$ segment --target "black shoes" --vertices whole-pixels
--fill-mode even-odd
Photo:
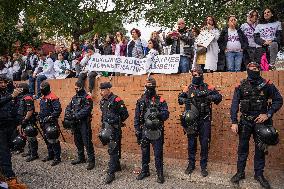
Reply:
[[[105,184],[109,184],[115,180],[115,175],[113,174],[107,174],[105,181]]]
[[[185,171],[184,173],[187,174],[192,174],[193,170],[194,171],[195,168],[196,167],[190,164],[188,164],[188,166]]]
[[[56,159],[52,162],[51,166],[55,166],[59,164],[61,161],[60,159]]]
[[[204,177],[208,176],[208,172],[206,168],[202,169],[201,170],[201,175]]]
[[[243,172],[237,172],[231,179],[230,181],[235,184],[239,184],[239,181],[245,179],[245,173]]]
[[[90,163],[89,161],[86,169],[88,170],[92,170],[95,166],[95,162],[94,161],[90,161]]]
[[[145,178],[150,176],[149,170],[148,172],[144,172],[142,171],[136,178],[137,180],[141,180]]]
[[[26,159],[26,162],[30,162],[35,160],[40,158],[39,157],[38,155],[36,156],[31,156]]]
[[[46,156],[43,160],[42,158],[42,162],[45,162],[53,160],[55,158],[48,156]]]
[[[254,179],[259,182],[262,187],[266,189],[270,189],[271,187],[268,181],[268,179],[267,181],[263,175],[257,176],[255,174]]]
[[[84,159],[76,159],[70,162],[72,163],[70,164],[75,165],[83,163],[86,163],[86,160]]]
[[[122,170],[121,167],[120,163],[118,163],[116,167],[115,173],[116,172],[118,172]]]
[[[161,184],[163,184],[165,181],[163,174],[158,174],[157,177],[157,182]]]

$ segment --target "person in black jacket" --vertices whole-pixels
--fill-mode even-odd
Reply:
[[[235,16],[234,15],[230,15],[227,20],[228,22],[228,27],[224,28],[222,31],[218,40],[218,44],[220,49],[219,60],[218,65],[219,63],[219,69],[223,69],[224,72],[224,68],[225,64],[223,62],[225,58],[227,71],[234,72],[236,72],[241,71],[241,67],[243,58],[243,51],[247,49],[248,45],[248,40],[246,36],[244,34],[242,30],[237,27],[237,20]]]
[[[86,162],[84,151],[84,146],[87,152],[88,158],[88,163],[87,170],[92,170],[95,166],[95,160],[94,149],[92,141],[91,118],[92,114],[91,114],[93,107],[93,102],[91,96],[87,94],[84,89],[84,85],[78,80],[75,84],[76,95],[72,97],[71,101],[66,108],[65,113],[65,119],[73,120],[74,126],[72,129],[74,135],[74,139],[78,152],[78,158],[70,163],[74,165]]]

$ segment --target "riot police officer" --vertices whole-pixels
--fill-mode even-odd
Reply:
[[[38,153],[38,142],[36,137],[37,133],[36,123],[35,110],[33,98],[29,93],[29,85],[26,83],[21,83],[16,87],[22,89],[23,91],[21,94],[19,102],[18,114],[20,123],[20,130],[23,130],[28,139],[28,152],[22,155],[23,157],[30,156],[25,160],[28,162],[32,161],[39,158]]]
[[[283,104],[283,99],[277,88],[275,86],[271,81],[263,79],[260,75],[260,67],[256,62],[252,62],[247,65],[247,71],[248,77],[240,82],[240,83],[235,89],[231,107],[231,118],[232,124],[231,128],[233,132],[239,134],[238,156],[237,167],[237,172],[231,179],[232,183],[238,184],[240,180],[245,179],[245,171],[246,161],[248,156],[249,150],[249,144],[250,136],[253,135],[255,143],[254,170],[255,172],[254,178],[259,182],[262,187],[266,188],[270,188],[270,185],[263,175],[265,164],[265,149],[260,148],[258,145],[258,139],[256,132],[261,125],[265,125],[271,128],[272,118],[273,114],[279,110]],[[239,123],[237,115],[240,107],[241,116]],[[268,99],[272,99],[272,103],[268,103]]]
[[[76,164],[85,163],[86,161],[84,153],[84,146],[87,152],[88,158],[88,163],[87,170],[92,170],[95,166],[95,160],[94,149],[92,141],[91,119],[92,115],[91,113],[93,108],[93,102],[91,96],[87,94],[83,87],[83,84],[78,80],[75,84],[76,95],[72,97],[71,101],[65,110],[65,119],[72,121],[72,131],[74,135],[74,141],[78,151],[78,158],[70,163],[76,166]]]
[[[115,171],[121,171],[120,159],[121,157],[121,142],[122,132],[121,128],[124,124],[123,123],[129,116],[127,109],[122,99],[116,95],[112,93],[110,89],[112,86],[110,82],[105,82],[100,84],[100,93],[102,97],[100,103],[100,107],[102,114],[101,120],[102,124],[102,127],[100,132],[99,137],[103,145],[108,145],[108,151],[110,158],[108,165],[108,173],[106,177],[105,182],[107,184],[111,183],[115,178]]]
[[[22,89],[14,89],[13,93],[11,94],[7,92],[7,84],[8,80],[5,75],[0,74],[0,79],[0,145],[0,169],[2,169],[4,176],[9,179],[16,176],[12,169],[11,154],[10,147],[11,147],[14,134],[16,127],[18,123],[15,120],[17,109],[14,102],[13,101],[22,91]]]
[[[38,116],[39,116],[40,125],[44,135],[44,139],[47,146],[48,152],[48,156],[45,157],[42,161],[44,162],[53,160],[52,164],[50,165],[53,166],[58,165],[61,161],[61,148],[60,143],[58,139],[59,135],[59,130],[58,119],[62,111],[61,106],[59,99],[55,94],[50,91],[50,86],[49,82],[43,81],[40,86],[41,94],[43,95],[41,99],[40,100],[40,111]]]
[[[136,105],[134,122],[135,132],[137,139],[138,144],[141,145],[142,155],[142,168],[141,173],[137,176],[136,180],[141,180],[150,175],[149,169],[150,157],[150,142],[153,146],[155,159],[155,164],[157,175],[157,183],[164,183],[163,166],[163,154],[164,132],[164,121],[168,120],[169,114],[168,107],[166,102],[161,96],[157,95],[156,90],[156,80],[151,76],[147,78],[145,86],[145,92],[137,102]]]
[[[180,105],[185,104],[185,111],[183,114],[181,122],[184,129],[187,135],[188,141],[188,166],[186,170],[185,169],[185,174],[190,174],[194,171],[195,167],[195,159],[197,148],[197,137],[199,137],[200,145],[201,146],[200,157],[201,175],[205,178],[208,174],[207,167],[209,146],[210,144],[211,128],[212,106],[212,101],[216,104],[220,103],[222,99],[221,94],[213,87],[204,82],[203,73],[202,69],[198,68],[194,68],[192,71],[192,83],[188,86],[186,86],[182,93],[180,93],[178,97],[178,101]]]

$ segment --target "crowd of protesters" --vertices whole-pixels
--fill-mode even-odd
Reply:
[[[266,8],[263,12],[259,13],[255,10],[249,11],[247,15],[247,22],[242,24],[238,23],[236,15],[229,15],[227,19],[227,26],[222,30],[218,29],[217,22],[213,16],[207,16],[201,28],[191,28],[186,26],[184,19],[178,19],[177,23],[173,30],[167,33],[160,31],[153,31],[148,42],[141,37],[141,33],[139,29],[133,28],[130,32],[132,38],[128,40],[121,32],[117,32],[113,35],[108,34],[103,41],[96,32],[92,40],[88,39],[81,44],[73,42],[68,50],[64,44],[55,45],[55,52],[51,52],[47,54],[40,50],[36,51],[31,47],[28,47],[24,55],[15,52],[12,56],[4,55],[0,57],[0,74],[7,74],[7,77],[14,81],[21,80],[29,80],[30,86],[30,92],[38,97],[40,96],[39,88],[35,94],[35,82],[39,86],[42,81],[48,79],[55,79],[63,75],[66,77],[77,77],[80,81],[89,78],[90,85],[89,92],[92,92],[95,78],[104,75],[106,76],[111,74],[120,75],[120,73],[113,73],[97,72],[88,68],[88,62],[92,56],[101,55],[111,55],[132,57],[139,58],[149,58],[161,54],[180,54],[180,61],[178,73],[187,73],[193,68],[199,66],[206,72],[225,71],[235,72],[242,71],[249,62],[256,62],[260,64],[267,62],[268,68],[273,71],[277,54],[280,49],[282,30],[280,21],[278,21],[276,14],[272,9]],[[206,31],[214,35],[214,38],[206,48],[195,42],[199,34]]]

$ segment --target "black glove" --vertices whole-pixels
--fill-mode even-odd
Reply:
[[[138,145],[142,144],[141,143],[142,137],[142,133],[140,131],[136,131],[135,133],[137,140]]]
[[[28,123],[28,120],[27,119],[23,119],[21,124],[24,128]]]

